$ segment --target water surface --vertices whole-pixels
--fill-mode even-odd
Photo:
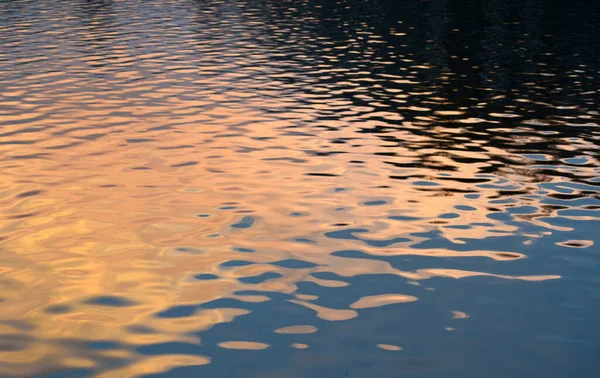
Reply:
[[[596,1],[309,0],[193,0],[0,1],[0,377],[467,377],[596,377],[600,375],[600,221],[599,15]]]

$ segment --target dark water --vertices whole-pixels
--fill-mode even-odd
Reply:
[[[0,1],[0,377],[467,377],[600,377],[600,162],[597,155],[600,142],[600,8],[598,1],[480,1],[418,0],[326,1],[208,0]]]

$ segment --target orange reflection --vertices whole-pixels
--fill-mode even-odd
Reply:
[[[6,88],[0,103],[16,111],[2,115],[3,129],[0,138],[0,207],[2,211],[0,273],[0,335],[19,345],[13,350],[0,349],[0,375],[26,376],[65,367],[95,367],[109,354],[132,362],[99,375],[127,377],[163,372],[176,367],[211,363],[209,357],[183,355],[141,356],[133,347],[177,341],[199,345],[201,332],[251,313],[249,309],[232,307],[205,310],[200,306],[226,297],[243,304],[270,302],[269,292],[290,295],[289,302],[313,310],[316,317],[329,321],[347,321],[360,315],[358,311],[396,303],[416,302],[415,295],[382,294],[358,298],[346,308],[332,308],[317,303],[319,297],[296,293],[298,282],[309,282],[332,289],[350,286],[349,282],[313,276],[317,273],[333,273],[341,277],[388,274],[416,281],[435,277],[459,279],[480,276],[529,282],[561,278],[554,274],[517,276],[439,267],[444,259],[487,258],[498,264],[527,257],[523,252],[460,249],[468,241],[519,232],[516,226],[489,217],[498,188],[477,187],[473,180],[498,157],[515,158],[510,151],[487,145],[474,152],[461,145],[433,147],[430,135],[414,132],[431,125],[436,133],[461,137],[467,125],[497,122],[513,114],[490,113],[491,121],[466,116],[449,125],[433,125],[434,116],[463,116],[463,110],[438,110],[420,105],[383,110],[376,100],[359,107],[339,93],[317,95],[295,89],[288,95],[288,81],[298,77],[270,65],[271,52],[267,46],[254,46],[253,54],[226,62],[196,61],[210,55],[186,56],[178,48],[165,53],[145,50],[133,58],[120,48],[74,56],[71,63],[85,66],[85,79],[63,67],[31,75],[27,80],[51,83],[42,90]],[[428,256],[423,269],[400,270],[381,257]],[[77,347],[78,342],[116,340],[130,346],[101,352]],[[270,346],[257,340],[220,342],[222,348],[259,350]],[[410,144],[393,145],[376,133],[364,133],[360,130],[387,126],[394,138]],[[318,330],[310,325],[294,325],[273,331],[284,334],[310,334]],[[420,248],[433,232],[451,247]],[[387,88],[399,105],[418,93]],[[388,75],[394,84],[414,86],[417,78]],[[175,308],[188,306],[186,316],[159,316]],[[335,253],[344,250],[360,251],[363,258],[342,257]],[[591,241],[566,241],[563,246],[591,246]],[[274,264],[286,260],[303,262],[299,268]],[[399,345],[377,344],[383,350],[400,351]],[[86,32],[79,38],[93,45],[94,35]],[[418,118],[406,121],[403,112],[419,112]],[[545,225],[537,212],[526,220]],[[252,260],[246,266],[226,265],[237,260]],[[524,178],[527,172],[509,172],[504,175]],[[450,179],[437,168],[452,167]],[[272,88],[254,80],[263,75]],[[348,231],[340,237],[331,237],[330,231]],[[266,294],[239,294],[244,290],[262,291]],[[309,345],[296,343],[292,347],[305,350]],[[463,193],[478,193],[477,198],[467,198]],[[533,204],[521,198],[515,205]],[[143,75],[145,63],[152,74]],[[36,95],[46,100],[33,104]],[[211,281],[196,277],[211,274]],[[455,319],[469,316],[454,312]],[[336,113],[336,120],[322,114]]]

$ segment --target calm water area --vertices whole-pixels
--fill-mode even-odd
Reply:
[[[0,377],[63,378],[87,377],[326,378],[598,378],[600,373],[600,1],[533,0],[0,0]]]

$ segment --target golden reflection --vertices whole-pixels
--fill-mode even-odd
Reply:
[[[368,296],[360,298],[359,300],[351,304],[350,307],[354,309],[361,309],[377,307],[398,303],[402,303],[413,302],[418,300],[418,298],[413,296],[408,295],[392,294],[381,294],[383,295]]]
[[[453,314],[453,319],[465,319],[470,317],[467,313],[459,311],[451,311]]]
[[[377,347],[384,350],[391,351],[401,351],[402,349],[402,347],[394,345],[388,344],[377,344]]]
[[[99,374],[97,377],[103,378],[120,377],[137,377],[147,375],[156,374],[168,371],[178,367],[191,366],[198,366],[205,365],[210,363],[210,359],[207,357],[195,355],[184,355],[173,354],[167,355],[151,356],[127,366]]]
[[[349,95],[340,89],[299,87],[289,84],[311,76],[279,68],[269,45],[252,44],[252,54],[239,56],[222,36],[210,41],[227,45],[227,61],[216,58],[225,52],[197,46],[197,38],[187,35],[176,48],[131,50],[125,47],[81,53],[73,42],[64,41],[68,59],[56,67],[31,74],[22,86],[19,79],[1,91],[0,104],[11,112],[2,113],[0,141],[0,247],[0,334],[16,347],[0,348],[0,375],[28,376],[65,367],[98,367],[107,355],[130,361],[124,366],[101,372],[98,377],[130,377],[163,372],[176,367],[210,364],[210,357],[183,354],[141,355],[131,348],[173,342],[200,345],[201,333],[251,314],[250,307],[268,306],[282,294],[287,302],[314,311],[316,317],[328,321],[349,321],[370,308],[418,301],[417,295],[379,294],[359,298],[345,308],[332,308],[319,303],[319,295],[298,293],[299,284],[310,283],[333,292],[352,289],[354,277],[387,274],[422,291],[419,280],[489,278],[528,282],[559,279],[543,266],[533,266],[529,275],[502,274],[505,265],[522,263],[528,252],[489,243],[493,237],[518,235],[526,247],[551,232],[572,230],[545,219],[557,213],[544,207],[538,194],[542,182],[558,182],[534,173],[533,160],[518,155],[510,145],[486,143],[473,137],[495,132],[512,141],[514,130],[503,124],[520,116],[512,113],[488,112],[476,117],[459,107],[443,108],[408,101],[426,95],[432,101],[447,101],[432,88],[422,89],[416,76],[377,74],[377,90],[391,95],[390,105],[372,98],[366,89]],[[513,217],[544,229],[525,234],[517,224],[499,217],[515,207],[532,207],[531,212]],[[221,348],[260,350],[270,345],[255,340],[218,342]],[[133,347],[99,352],[78,344],[113,340]],[[295,335],[317,333],[312,325],[294,325],[273,330],[276,334]],[[561,140],[563,150],[596,147],[587,141]],[[556,244],[563,247],[588,248],[595,244],[590,240],[567,240]],[[589,155],[578,171],[592,176],[596,159]],[[480,271],[460,269],[460,263],[485,259]],[[521,167],[492,170],[501,161],[514,161]],[[353,79],[346,77],[336,85],[361,88]],[[93,45],[94,36],[83,30],[78,38]],[[203,308],[222,299],[229,300],[227,307]],[[398,352],[402,347],[377,343],[377,348]],[[589,221],[593,216],[563,216],[567,219]],[[473,131],[473,126],[499,126],[488,131]],[[431,64],[416,64],[410,69],[431,70]],[[455,320],[469,317],[465,312],[452,311]],[[291,347],[304,350],[308,344],[294,343]],[[561,194],[559,189],[545,188],[550,194]],[[542,142],[542,136],[522,142]],[[401,266],[414,257],[410,269]],[[246,32],[256,29],[241,22]],[[475,241],[487,247],[470,248]],[[445,268],[450,260],[457,268]]]
[[[227,342],[222,342],[218,344],[221,348],[230,349],[234,349],[255,350],[260,350],[268,348],[270,345],[258,342],[240,341],[225,341]]]
[[[316,327],[307,325],[301,325],[297,326],[294,326],[286,327],[275,330],[276,333],[289,334],[308,334],[312,333],[317,332],[318,329]]]
[[[289,302],[297,304],[308,308],[315,311],[317,317],[324,320],[333,321],[341,321],[348,320],[354,318],[358,316],[357,312],[353,310],[343,309],[334,309],[323,306],[318,305],[306,301],[298,300],[289,300]]]
[[[291,344],[290,346],[296,349],[303,350],[303,349],[307,349],[310,347],[306,344],[298,343],[293,343],[295,344]]]
[[[575,248],[588,248],[594,245],[594,241],[590,240],[568,240],[561,242],[557,242],[556,244],[564,247]]]

